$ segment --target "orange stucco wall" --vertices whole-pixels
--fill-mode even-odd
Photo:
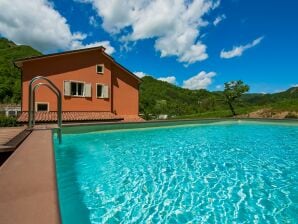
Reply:
[[[124,115],[138,115],[139,107],[139,85],[138,81],[131,76],[129,76],[122,72],[119,68],[115,67],[113,67],[113,74],[112,78],[113,88],[113,110],[117,113],[115,114]]]
[[[95,51],[81,52],[38,59],[39,60],[28,61],[23,63],[22,72],[22,111],[28,111],[28,99],[29,83],[32,78],[40,75],[49,78],[60,90],[62,94],[62,111],[104,111],[117,112],[117,114],[130,115],[138,115],[138,81],[126,72],[116,66],[113,62],[103,55],[99,49]],[[88,98],[84,97],[64,96],[64,81],[69,80],[91,83],[92,89],[92,97]],[[49,111],[57,111],[57,102],[55,94],[50,91],[47,87],[41,86],[36,93],[36,102],[49,102]],[[96,83],[104,84],[109,86],[109,98],[107,99],[96,98]],[[96,64],[104,64],[104,74],[96,74]],[[130,103],[125,104],[127,101]]]

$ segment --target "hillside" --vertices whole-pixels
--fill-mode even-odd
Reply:
[[[277,93],[271,94],[245,94],[242,98],[243,101],[247,103],[247,105],[251,105],[264,107],[266,106],[271,108],[277,111],[287,110],[290,111],[294,111],[298,112],[298,87],[292,87],[285,91]]]
[[[207,110],[216,110],[221,108],[225,106],[221,92],[210,92],[206,90],[194,90],[184,89],[180,87],[161,81],[155,79],[149,76],[142,77],[142,82],[140,88],[140,112],[147,114],[159,114],[180,115],[193,114],[206,111]]]
[[[142,82],[140,88],[140,113],[147,115],[151,114],[155,115],[160,114],[167,114],[172,116],[185,117],[224,117],[231,116],[228,106],[225,103],[223,93],[219,91],[215,92],[210,92],[206,90],[192,90],[184,89],[168,83],[154,79],[154,77],[146,76],[142,78]],[[268,110],[275,112],[286,111],[294,111],[298,112],[298,87],[294,87],[283,92],[271,94],[244,94],[236,104],[236,112],[239,114],[245,114],[262,109],[266,108],[266,112]]]
[[[17,45],[11,41],[4,38],[0,38],[0,103],[19,103],[21,98],[21,75],[19,70],[13,65],[13,61],[17,59],[26,57],[35,56],[41,55],[41,53],[34,49],[29,46]]]

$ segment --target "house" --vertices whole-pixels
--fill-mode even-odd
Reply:
[[[5,113],[6,117],[13,116],[18,116],[18,113],[19,115],[21,111],[21,107],[18,105],[9,105],[5,107]]]
[[[22,78],[22,102],[21,106],[22,112],[18,120],[22,122],[28,122],[29,84],[31,79],[37,76],[44,76],[53,82],[61,92],[62,96],[62,115],[63,121],[82,121],[105,120],[141,120],[138,116],[139,110],[139,85],[141,80],[131,72],[118,63],[110,56],[105,52],[103,47],[89,48],[22,59],[15,61],[14,65],[21,70]],[[35,117],[37,122],[52,122],[57,120],[57,99],[54,93],[45,86],[41,86],[36,93],[36,102],[34,106],[36,113]]]
[[[19,115],[21,111],[21,107],[20,105],[10,104],[3,104],[1,105],[0,103],[0,115],[5,115],[6,117],[13,116],[17,116]]]

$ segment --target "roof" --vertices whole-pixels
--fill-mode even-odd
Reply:
[[[52,57],[60,56],[63,55],[79,53],[96,50],[105,50],[105,48],[101,46],[97,47],[96,47],[80,49],[68,51],[55,53],[43,55],[37,56],[27,57],[15,60],[14,63],[17,67],[21,68],[23,64],[23,62],[32,61],[36,60],[41,59]]]
[[[17,109],[21,108],[21,105],[15,104],[0,104],[0,111],[8,109]]]
[[[99,46],[97,47],[87,48],[75,50],[68,51],[56,53],[49,54],[45,55],[29,57],[15,60],[14,63],[15,66],[19,68],[22,68],[24,62],[33,61],[48,58],[66,55],[73,54],[81,53],[91,51],[100,50],[102,54],[112,62],[118,67],[136,79],[140,82],[142,81],[140,78],[126,68],[120,64],[112,57],[105,52],[105,48],[103,46]]]
[[[62,112],[62,120],[65,121],[108,121],[123,120],[123,117],[119,116],[116,115],[110,112]],[[53,122],[57,121],[57,112],[36,112],[35,114],[35,118],[36,122]],[[28,112],[22,112],[22,113],[18,119],[19,122],[28,122]]]
[[[110,59],[113,63],[114,62],[115,65],[121,69],[127,72],[132,76],[138,80],[140,82],[142,82],[141,78],[140,78],[126,68],[120,64],[112,57],[103,51],[102,50],[103,55]]]

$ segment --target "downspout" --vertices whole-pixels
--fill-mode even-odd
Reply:
[[[114,86],[113,81],[114,71],[113,66],[110,62],[111,72],[111,77],[110,84],[111,82],[110,93],[111,98],[110,96],[110,102],[111,104],[110,109],[111,113],[114,113],[114,104],[113,106],[114,98],[113,100],[114,96],[113,87]]]
[[[19,71],[20,69],[21,77],[21,114],[23,111],[23,69],[19,67],[14,63],[16,62],[13,62],[14,67],[18,69]]]

